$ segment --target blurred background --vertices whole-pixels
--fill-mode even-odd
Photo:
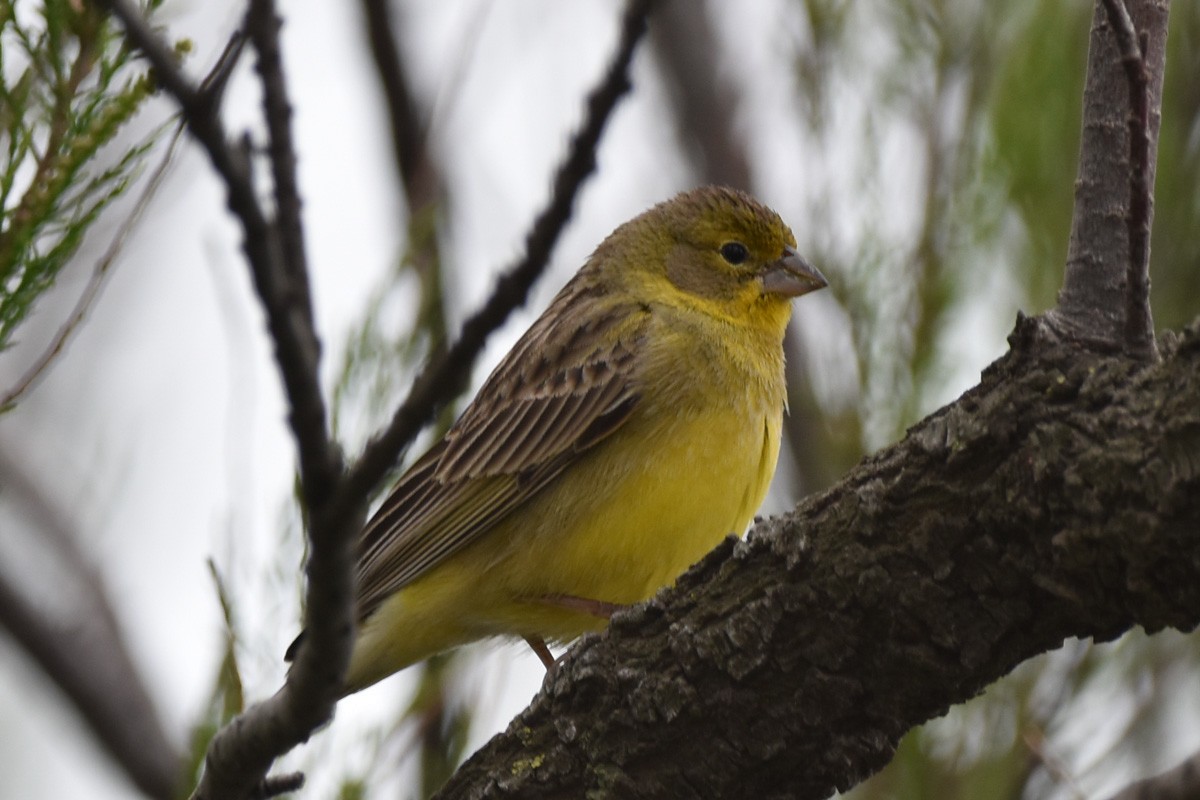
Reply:
[[[791,414],[779,470],[764,513],[783,512],[976,382],[980,371],[1003,352],[1018,309],[1032,314],[1053,306],[1066,255],[1091,4],[1085,0],[742,0],[739,4],[672,0],[658,7],[633,65],[633,90],[612,119],[573,218],[530,302],[492,339],[475,371],[475,386],[610,229],[682,188],[717,182],[751,190],[791,224],[803,253],[829,277],[832,289],[800,300],[788,342]],[[0,342],[0,392],[7,392],[36,363],[101,270],[103,286],[70,344],[0,418],[0,575],[58,629],[86,631],[95,599],[77,578],[82,569],[102,587],[132,660],[128,680],[142,683],[172,746],[197,758],[214,726],[242,702],[268,697],[283,681],[282,653],[299,628],[304,542],[292,495],[294,457],[274,363],[221,188],[201,151],[184,139],[136,228],[107,268],[104,256],[169,147],[171,105],[154,97],[96,155],[99,170],[119,168],[131,147],[149,146],[135,182],[105,207],[55,275],[54,285]],[[280,0],[314,293],[336,433],[350,455],[388,418],[420,366],[488,296],[498,272],[517,257],[590,90],[611,58],[623,6],[615,0],[394,0],[389,4]],[[905,738],[892,765],[848,796],[858,798],[1101,798],[1200,749],[1199,640],[1170,632],[1103,645],[1071,641]],[[434,660],[341,703],[334,723],[283,764],[309,773],[302,797],[422,797],[531,699],[544,672],[527,647],[492,643]],[[1184,326],[1200,306],[1200,3],[1178,2],[1172,11],[1152,247],[1153,307],[1158,329]],[[60,692],[13,638],[0,635],[0,798],[139,796]],[[0,106],[7,154],[1,246],[36,167],[14,163],[12,90],[28,71],[20,37],[47,33],[42,2],[0,0],[0,60],[10,107]],[[198,78],[210,68],[240,21],[241,3],[167,0],[154,16],[173,41],[186,40],[186,68]],[[403,65],[410,139],[398,159],[390,114],[366,34],[366,9],[389,10]],[[244,58],[225,98],[226,125],[262,140],[255,74]]]

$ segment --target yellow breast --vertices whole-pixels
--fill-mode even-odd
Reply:
[[[361,631],[350,671],[351,690],[441,650],[496,634],[529,635],[562,642],[605,625],[605,619],[545,602],[548,596],[563,595],[626,605],[645,600],[672,581],[729,534],[742,534],[765,496],[778,456],[784,397],[782,352],[778,337],[760,337],[749,343],[735,335],[699,346],[692,332],[668,330],[655,338],[657,347],[647,358],[645,389],[635,413],[614,434],[580,457],[554,481],[468,548],[454,555],[388,599]]]
[[[659,369],[634,416],[616,434],[576,464],[523,511],[501,524],[494,545],[478,556],[491,562],[477,565],[495,576],[515,602],[488,611],[497,627],[529,625],[527,632],[562,641],[603,626],[604,620],[536,602],[536,598],[560,593],[626,605],[644,600],[669,583],[729,534],[742,535],[766,494],[778,455],[784,399],[781,346],[768,340],[764,350],[772,362],[769,369],[748,374],[728,352],[718,358],[683,337],[678,344],[665,337],[660,361],[651,360],[649,369]],[[688,349],[673,346],[690,342]]]

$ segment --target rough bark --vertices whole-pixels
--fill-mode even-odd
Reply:
[[[883,767],[905,731],[974,696],[1023,660],[1059,646],[1068,636],[1108,640],[1133,627],[1190,629],[1200,623],[1200,324],[1166,347],[1160,364],[1082,350],[1047,333],[1041,320],[1021,319],[1010,339],[1012,351],[987,369],[979,386],[911,429],[904,440],[865,461],[829,492],[810,498],[789,517],[759,524],[745,543],[729,542],[648,605],[616,618],[607,634],[586,640],[569,654],[528,709],[465,765],[439,796],[447,798],[554,797],[761,797],[824,798]]]
[[[1099,345],[1124,348],[1143,357],[1153,357],[1153,332],[1148,303],[1149,234],[1153,220],[1153,195],[1164,69],[1169,0],[1140,0],[1128,4],[1128,12],[1139,35],[1147,96],[1139,103],[1131,103],[1131,84],[1116,33],[1102,3],[1096,2],[1090,39],[1078,175],[1065,276],[1057,307],[1048,317],[1054,327],[1065,334]],[[1133,121],[1145,127],[1144,163],[1135,165],[1131,150],[1131,118],[1136,107],[1146,119]],[[1140,188],[1130,186],[1135,179],[1145,184]],[[1131,293],[1130,288],[1140,284],[1142,291]],[[1127,321],[1138,323],[1130,331]],[[1139,247],[1132,247],[1143,234]]]

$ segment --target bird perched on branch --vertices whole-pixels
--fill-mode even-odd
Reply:
[[[615,229],[496,368],[447,435],[409,468],[366,527],[359,542],[356,597],[359,628],[344,689],[350,694],[430,655],[482,638],[501,635],[525,637],[549,668],[553,661],[545,642],[563,642],[604,626],[614,610],[649,598],[731,533],[742,534],[764,497],[775,467],[786,400],[782,342],[793,298],[827,286],[825,278],[796,252],[794,235],[776,214],[741,191],[709,186],[680,194]]]

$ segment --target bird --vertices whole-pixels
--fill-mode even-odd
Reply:
[[[709,185],[680,193],[615,228],[499,363],[446,434],[408,468],[364,528],[358,543],[356,577],[357,632],[342,693],[348,696],[436,653],[489,637],[524,638],[550,670],[555,661],[546,642],[563,644],[604,627],[615,611],[650,598],[730,534],[742,535],[765,497],[777,460],[786,401],[783,341],[793,299],[828,285],[824,276],[798,253],[794,234],[776,213],[743,191]]]

